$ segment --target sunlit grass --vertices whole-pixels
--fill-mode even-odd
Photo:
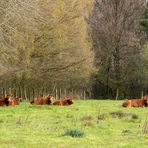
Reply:
[[[100,100],[87,100],[83,101],[79,100],[74,102],[73,106],[38,106],[32,105],[28,103],[23,103],[18,106],[4,107],[0,107],[0,148],[14,148],[55,148],[107,148],[116,148],[120,147],[127,148],[140,148],[138,147],[146,148],[148,144],[148,124],[147,120],[148,114],[148,108],[121,108],[122,101]],[[85,135],[81,137],[72,137],[68,135],[64,135],[66,131],[71,129],[75,129],[75,131],[81,131]]]

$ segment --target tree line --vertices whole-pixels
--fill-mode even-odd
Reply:
[[[0,60],[0,85],[4,88],[29,88],[31,89],[46,88],[54,92],[58,89],[62,89],[85,90],[87,96],[98,99],[101,98],[117,98],[140,97],[140,95],[148,92],[148,62],[147,57],[148,53],[147,38],[147,5],[145,0],[93,0],[53,0],[49,1],[43,0],[1,0],[0,5]]]

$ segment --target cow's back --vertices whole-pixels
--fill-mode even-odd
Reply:
[[[19,99],[13,99],[12,101],[12,105],[19,105]]]
[[[53,105],[62,105],[60,100],[58,100],[54,102]]]
[[[51,102],[50,98],[46,97],[42,97],[38,98],[34,98],[31,102],[31,104],[42,105],[47,105],[45,104],[50,105],[51,103]]]
[[[124,107],[146,107],[146,105],[145,100],[141,99],[132,99],[134,100],[129,100],[125,101],[122,105]]]
[[[43,105],[44,103],[43,104],[43,99],[41,98],[36,98],[34,102],[36,105]]]
[[[73,104],[73,102],[69,99],[61,99],[63,100],[58,100],[53,103],[53,105],[58,105],[65,106]]]

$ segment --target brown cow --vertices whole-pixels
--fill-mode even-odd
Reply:
[[[122,105],[124,107],[147,107],[148,105],[148,97],[145,96],[141,99],[137,99],[129,100],[125,101]]]
[[[0,106],[8,106],[9,104],[8,100],[4,98],[0,97]],[[8,102],[8,103],[7,104],[7,102]]]
[[[42,105],[50,105],[51,103],[51,99],[55,96],[48,94],[48,96],[44,97],[39,97],[35,98],[30,102],[31,104]]]
[[[73,104],[73,103],[72,99],[68,98],[67,99],[63,99],[55,101],[53,104],[53,105],[57,105],[66,106]]]
[[[148,95],[145,95],[143,98],[143,99],[148,100]]]
[[[148,95],[146,95],[142,98],[146,101],[146,107],[148,107]]]
[[[11,101],[10,98],[11,100],[11,95],[7,95],[5,98],[1,97],[0,98],[0,106],[9,106]]]
[[[10,105],[19,105],[19,104],[21,101],[19,97],[13,98],[11,96],[10,101]]]

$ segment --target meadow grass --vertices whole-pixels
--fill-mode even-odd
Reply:
[[[0,107],[0,148],[140,148],[138,147],[147,148],[148,146],[148,108],[123,108],[121,105],[123,101],[103,100],[76,100],[73,105],[69,106],[46,106],[36,106],[29,103],[24,102],[17,106],[4,107]],[[85,134],[81,137],[74,137],[65,134],[67,130],[74,130],[75,132],[79,131]]]

